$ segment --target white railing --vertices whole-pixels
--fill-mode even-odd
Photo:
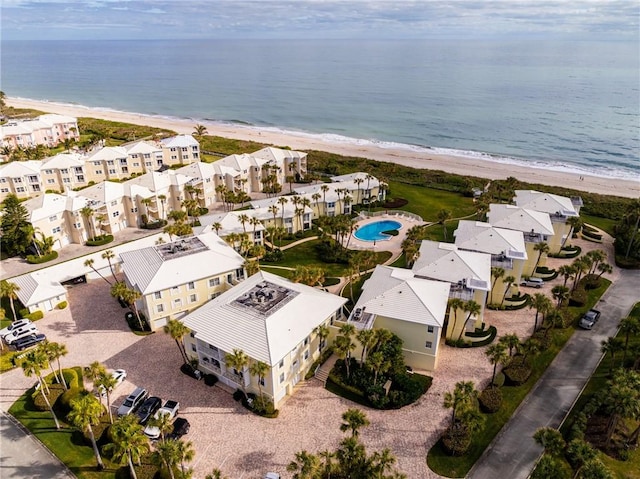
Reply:
[[[379,216],[391,218],[391,219],[395,217],[402,219],[407,219],[422,222],[424,221],[423,218],[416,214],[409,212],[401,210],[390,210],[386,211],[379,211],[373,212],[361,211],[359,215],[366,219],[366,218],[379,217]]]

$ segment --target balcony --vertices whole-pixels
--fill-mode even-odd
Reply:
[[[504,269],[509,270],[513,269],[513,260],[503,255],[492,255],[491,260],[491,267],[499,267]]]
[[[474,299],[474,291],[471,289],[466,287],[466,285],[458,283],[459,284],[453,284],[451,285],[449,297],[451,298],[455,298],[459,299],[463,301],[468,301]]]
[[[376,315],[365,311],[365,308],[355,308],[349,317],[348,322],[354,325],[358,330],[371,329],[375,321]]]

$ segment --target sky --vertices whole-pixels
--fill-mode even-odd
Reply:
[[[464,38],[479,38],[509,36],[565,36],[575,38],[638,39],[640,8],[637,0],[531,0],[527,1],[505,0],[262,0],[0,0],[0,21],[2,40],[137,39],[176,39],[221,38],[275,39]]]

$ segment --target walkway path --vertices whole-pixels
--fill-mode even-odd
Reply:
[[[592,331],[577,330],[543,375],[534,388],[473,468],[468,477],[475,479],[494,479],[499,476],[511,479],[525,479],[529,476],[542,452],[542,448],[535,443],[532,437],[537,428],[546,426],[556,428],[560,426],[600,361],[602,356],[600,349],[601,341],[616,334],[620,320],[626,316],[636,302],[640,301],[637,285],[640,284],[640,271],[621,270],[619,278],[603,296],[597,306],[601,313],[601,319]]]

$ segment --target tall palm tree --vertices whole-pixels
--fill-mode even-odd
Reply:
[[[452,409],[452,415],[451,424],[454,425],[456,421],[457,414],[461,409],[466,407],[476,398],[478,394],[472,381],[463,381],[456,383],[456,384],[453,392],[445,392],[443,404],[445,408]]]
[[[52,374],[56,382],[57,383],[61,383],[60,379],[56,370],[54,370],[53,364],[53,360],[55,359],[53,343],[51,343],[47,340],[40,343],[39,347],[44,353],[46,355],[48,364]],[[66,390],[66,384],[65,387]]]
[[[571,464],[575,466],[575,471],[573,479],[579,478],[584,465],[597,457],[597,451],[587,442],[581,439],[576,438],[569,443],[566,450],[566,454],[569,459]]]
[[[113,424],[113,418],[111,408],[111,394],[118,383],[116,379],[112,374],[108,373],[105,368],[94,380],[94,384],[99,392],[104,391],[106,396],[107,408],[109,415],[110,423]]]
[[[233,349],[233,352],[225,355],[225,361],[228,367],[230,367],[235,370],[235,374],[239,377],[241,387],[246,400],[248,397],[246,391],[244,376],[243,372],[246,367],[249,363],[249,358],[242,350],[238,349]]]
[[[531,299],[529,305],[529,309],[535,309],[536,311],[534,327],[534,333],[538,327],[538,318],[540,313],[545,314],[550,310],[552,306],[551,302],[544,294],[540,293],[536,293]]]
[[[266,375],[270,369],[269,365],[261,361],[255,361],[250,364],[249,371],[250,375],[258,377],[258,382],[259,394],[262,398],[262,384]]]
[[[542,256],[544,254],[548,253],[550,250],[549,246],[546,242],[542,241],[543,242],[536,243],[533,248],[534,251],[538,252],[538,256],[535,265],[533,269],[533,274],[535,274]]]
[[[329,327],[323,324],[315,328],[314,331],[317,335],[319,339],[319,352],[322,353],[322,350],[324,346],[326,339],[329,335],[330,331]]]
[[[176,343],[180,351],[182,357],[185,363],[188,363],[188,358],[182,341],[185,335],[189,333],[189,328],[180,321],[175,319],[170,319],[164,327],[164,332],[170,335],[171,337]]]
[[[94,259],[90,258],[86,260],[85,259],[84,265],[85,267],[89,267],[99,276],[110,285],[112,285],[112,283],[99,272],[94,266]]]
[[[368,426],[370,422],[364,412],[358,409],[354,408],[350,408],[342,414],[343,423],[340,426],[340,430],[343,432],[351,431],[351,437],[357,437],[359,433],[359,429]]]
[[[20,287],[16,283],[10,282],[6,280],[2,280],[0,283],[0,295],[9,299],[13,317],[14,321],[18,319],[16,314],[14,300],[18,299],[17,292],[20,291]]]
[[[366,365],[373,370],[374,374],[374,385],[378,384],[377,383],[378,375],[381,373],[385,373],[392,366],[391,362],[387,359],[383,353],[379,351],[375,351],[368,356]]]
[[[453,324],[451,328],[451,336],[455,330],[456,327],[458,311],[464,308],[464,301],[459,298],[451,298],[448,303],[449,313],[449,319],[451,319],[451,313],[453,313]]]
[[[187,478],[187,472],[185,468],[185,463],[191,462],[195,455],[195,451],[192,442],[188,441],[178,440],[176,442],[176,449],[178,461],[180,463],[182,478]]]
[[[474,315],[478,315],[482,310],[481,305],[473,300],[465,301],[463,309],[467,313],[468,313],[467,317],[459,334],[458,341],[460,341],[464,332],[466,329],[468,323]]]
[[[615,357],[618,352],[623,350],[624,346],[621,338],[614,337],[610,337],[601,342],[601,351],[604,355],[609,354],[611,357],[611,361],[609,370],[610,374],[612,370],[615,369]]]
[[[573,233],[580,230],[582,226],[583,222],[579,216],[571,217],[567,218],[567,223],[570,227],[570,231],[564,239],[561,246],[564,247],[568,240],[573,237]]]
[[[564,281],[563,286],[567,287],[567,283],[575,273],[575,269],[572,265],[569,264],[565,265],[559,266],[557,270],[559,275],[563,277]]]
[[[329,185],[323,184],[320,188],[321,191],[323,196],[323,214],[326,215],[326,210],[327,206],[326,199],[326,194],[330,189]]]
[[[149,439],[143,434],[143,426],[139,425],[136,415],[126,415],[118,418],[114,423],[110,430],[111,442],[105,445],[103,449],[105,453],[111,454],[111,460],[118,464],[128,464],[129,468],[130,478],[137,479],[137,477],[134,466],[134,462],[139,462],[144,455],[150,451]]]
[[[287,471],[294,473],[292,477],[294,479],[313,479],[318,477],[318,474],[321,470],[321,464],[318,457],[305,450],[295,453],[295,460],[291,461],[287,466]]]
[[[509,292],[512,285],[516,282],[516,278],[512,275],[507,275],[503,280],[503,284],[507,284],[506,285],[502,298],[500,305],[504,304],[504,302]]]
[[[64,389],[67,391],[68,387],[64,378],[63,372],[61,366],[60,358],[65,356],[68,354],[68,350],[64,344],[55,342],[51,342],[49,345],[49,353],[51,358],[56,360],[57,364],[58,373],[59,377]]]
[[[353,180],[357,187],[357,198],[356,203],[361,204],[362,202],[362,197],[360,185],[364,182],[364,178],[358,177]]]
[[[447,233],[446,222],[452,218],[452,214],[451,211],[445,209],[441,209],[437,214],[438,223],[442,225],[443,227],[444,238],[446,242],[448,240],[447,235],[448,237]]]
[[[87,206],[84,206],[80,211],[80,213],[89,225],[89,231],[92,235],[92,238],[96,236],[95,225],[92,219],[95,213],[95,212],[91,207]]]
[[[161,467],[164,466],[168,471],[171,479],[175,479],[174,467],[180,462],[180,452],[178,449],[178,441],[174,439],[171,439],[163,441],[156,444],[155,450],[152,456],[152,461],[157,465]]]
[[[631,218],[635,215],[635,224],[632,230],[631,236],[628,243],[625,254],[625,259],[628,259],[633,245],[640,226],[640,199],[635,199],[629,207],[626,216],[627,218]]]
[[[111,249],[104,251],[101,256],[103,259],[107,259],[111,273],[114,279],[114,281],[118,281],[117,280],[113,266],[111,260],[115,258],[115,254]]]
[[[97,464],[99,471],[105,468],[96,441],[92,426],[98,425],[103,412],[103,408],[99,401],[90,393],[80,394],[82,395],[71,401],[71,410],[67,417],[71,424],[80,430],[89,434]]]
[[[137,319],[141,331],[144,331],[144,327],[141,316],[136,303],[142,296],[141,292],[135,289],[127,288],[125,291],[124,300],[128,303],[130,307],[133,311]]]
[[[490,294],[490,302],[493,303],[493,295],[497,281],[501,278],[504,277],[506,272],[504,268],[500,267],[491,267],[491,275],[493,279],[493,281]]]
[[[570,295],[570,290],[566,287],[561,285],[557,285],[552,288],[552,294],[553,298],[557,300],[556,308],[558,309],[563,305],[564,301],[568,299]]]
[[[197,137],[201,137],[207,134],[208,133],[207,128],[207,127],[201,124],[197,124],[194,128],[194,135]]]
[[[165,214],[165,206],[167,198],[166,195],[162,194],[157,196],[157,199],[160,200],[161,204],[161,211],[162,211],[161,215],[161,219],[164,220],[166,219]]]
[[[556,429],[549,427],[544,427],[537,429],[533,436],[535,442],[544,448],[544,452],[556,458],[562,457],[566,447],[565,441],[561,433]]]
[[[37,376],[40,387],[40,394],[42,394],[56,425],[56,429],[60,430],[60,424],[47,395],[49,394],[47,385],[42,376],[42,370],[47,367],[47,358],[43,351],[38,348],[31,350],[22,357],[20,365],[26,377]]]
[[[290,201],[284,196],[282,196],[278,198],[277,202],[281,207],[281,217],[282,225],[284,228],[285,205]]]
[[[506,347],[501,343],[499,342],[488,347],[485,353],[493,367],[492,379],[490,384],[494,386],[495,377],[497,369],[498,364],[505,364],[509,360],[510,356],[507,352]]]
[[[361,364],[365,364],[367,357],[367,353],[368,349],[374,346],[377,339],[373,330],[371,329],[362,329],[357,332],[356,336],[357,340],[361,343],[362,347],[361,360]]]
[[[334,350],[340,359],[344,359],[347,375],[348,378],[350,375],[350,355],[352,350],[355,349],[356,344],[352,341],[350,336],[342,335],[337,336],[334,342]]]
[[[624,368],[624,364],[625,366],[628,347],[630,336],[640,334],[640,321],[637,317],[630,316],[621,320],[619,327],[621,332],[625,335],[623,355],[622,364]]]

